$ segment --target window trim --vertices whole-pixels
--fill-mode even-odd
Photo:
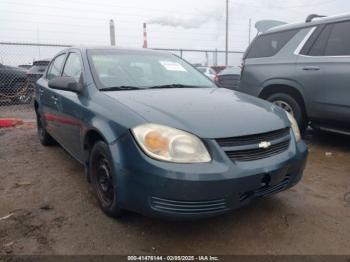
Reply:
[[[308,41],[311,37],[314,32],[306,36],[305,36],[304,40],[300,43],[301,47],[298,51],[299,45],[297,48],[294,53],[294,54],[302,57],[317,58],[350,58],[350,55],[346,55],[330,56],[325,56],[327,55],[321,56],[314,56],[302,54],[300,54],[301,51],[304,47]],[[340,21],[331,23],[327,23],[320,25],[325,27],[329,25],[333,25],[339,23],[341,23],[350,22],[350,20],[343,20],[345,21]],[[318,34],[317,39],[319,36],[323,30]],[[314,31],[316,30],[317,26],[314,26],[315,30]],[[305,39],[305,43],[304,41]]]
[[[65,63],[67,52],[64,52],[57,54],[51,61],[47,67],[47,69],[45,75],[45,79],[48,80],[50,80],[47,77],[52,65],[57,58],[62,55],[64,60],[63,59],[63,64]],[[59,76],[61,76],[62,75],[62,71],[64,67],[63,65],[60,69]]]
[[[299,53],[301,52],[301,51],[309,40],[315,31],[317,27],[315,26],[311,28],[304,38],[297,47],[294,52],[295,55],[304,55]]]
[[[82,56],[80,52],[76,50],[69,50],[66,54],[60,75],[61,76],[63,76],[64,69],[68,60],[70,54],[73,53],[77,54],[79,57],[82,71],[81,72],[83,76],[83,81],[84,83],[85,76],[84,71],[85,73],[84,64],[82,58]]]

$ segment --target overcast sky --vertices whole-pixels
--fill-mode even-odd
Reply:
[[[225,49],[225,0],[178,0],[174,1],[162,0],[130,0],[126,1],[116,0],[49,0],[0,0],[0,41],[33,42],[67,44],[103,45],[109,44],[109,34],[108,29],[109,19],[114,19],[116,26],[117,45],[127,47],[141,47],[143,39],[142,32],[142,22],[148,22],[148,35],[149,47],[207,49]],[[245,50],[248,44],[249,18],[253,20],[253,28],[256,21],[263,19],[283,20],[290,23],[304,20],[308,14],[313,13],[332,15],[350,12],[350,0],[231,0],[230,0],[229,45],[229,50]],[[252,35],[256,34],[255,30],[252,30]]]

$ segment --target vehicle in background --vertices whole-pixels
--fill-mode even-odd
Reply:
[[[208,67],[204,67],[200,66],[202,67],[197,67],[198,70],[203,73],[212,80],[214,80],[216,76],[216,73],[212,68]]]
[[[216,73],[217,75],[219,73],[227,67],[228,66],[211,66],[211,67]]]
[[[32,66],[33,65],[28,64],[25,64],[21,65],[16,66],[20,69],[24,70],[25,71],[29,70]]]
[[[215,83],[220,87],[226,88],[234,90],[237,90],[239,84],[240,76],[241,69],[238,67],[228,67],[222,71],[218,74],[217,75],[215,79]]]
[[[50,59],[46,59],[44,60],[38,60],[33,62],[33,64],[27,72],[27,76],[30,83],[33,84],[41,77],[42,77],[45,71],[51,60]]]
[[[100,207],[108,216],[119,217],[125,209],[148,215],[170,219],[198,219],[222,214],[243,206],[257,198],[271,195],[290,188],[300,181],[307,159],[307,147],[301,139],[297,123],[293,117],[280,108],[260,99],[223,88],[216,88],[215,84],[192,66],[174,54],[146,49],[87,48],[77,47],[61,51],[51,62],[44,76],[37,81],[34,106],[37,118],[38,136],[43,145],[48,145],[55,140],[85,167],[87,178],[92,184]]]
[[[28,81],[27,79],[26,72],[21,69],[17,67],[13,67],[0,64],[0,105],[21,104],[30,102],[29,97]]]
[[[283,108],[294,116],[297,120],[301,130],[305,130],[309,123],[316,129],[346,134],[350,134],[350,15],[323,18],[312,20],[318,15],[310,15],[304,23],[285,25],[273,28],[264,33],[257,36],[245,53],[240,84],[238,90],[245,93],[265,99]]]

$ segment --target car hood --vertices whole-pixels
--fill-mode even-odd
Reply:
[[[173,127],[187,131],[197,135],[203,138],[218,138],[239,136],[262,133],[284,128],[291,125],[290,124],[283,110],[263,100],[241,93],[222,88],[184,88],[180,89],[162,89],[103,92],[107,95],[117,100],[128,107],[133,111],[141,115],[145,122],[155,123]]]

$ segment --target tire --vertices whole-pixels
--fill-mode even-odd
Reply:
[[[91,182],[100,207],[104,213],[111,217],[118,218],[124,213],[119,207],[117,197],[116,175],[114,171],[112,163],[112,159],[108,145],[102,141],[97,141],[93,147],[90,154],[89,167],[89,173],[91,178]]]
[[[40,143],[44,146],[49,146],[55,144],[55,140],[50,136],[46,130],[41,117],[39,113],[37,111],[36,115],[37,121],[37,130],[38,136]]]
[[[300,103],[292,96],[288,94],[282,93],[271,94],[267,99],[267,100],[276,105],[279,106],[294,116],[299,126],[301,133],[305,133],[308,123],[308,122],[304,109]]]

